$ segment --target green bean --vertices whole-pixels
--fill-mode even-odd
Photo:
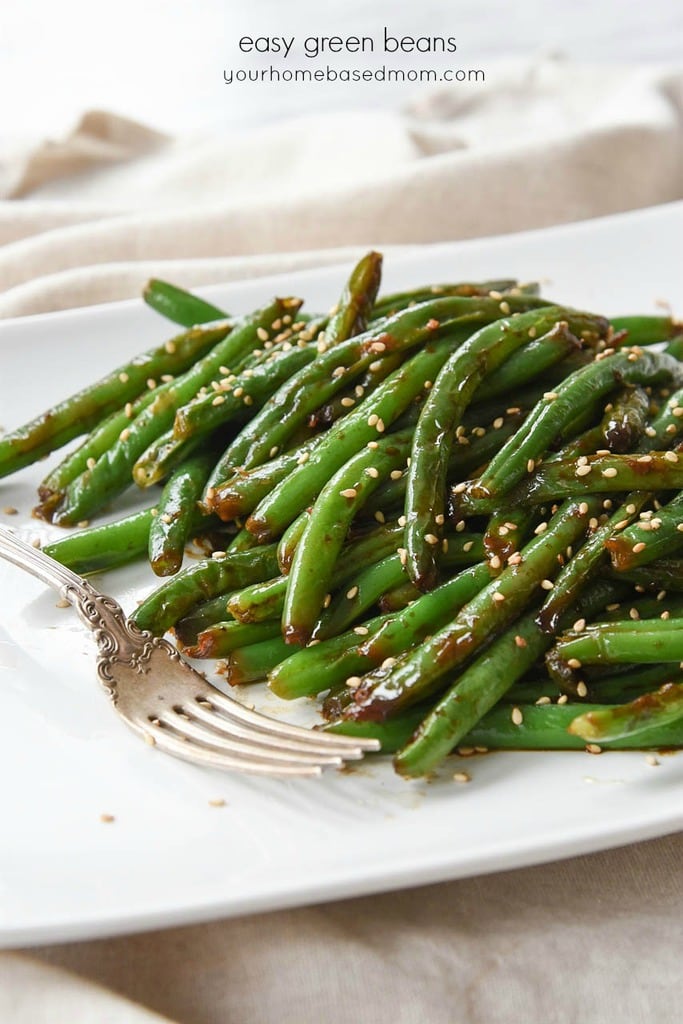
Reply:
[[[374,319],[390,316],[403,309],[438,297],[453,296],[493,298],[499,302],[507,294],[513,293],[517,294],[538,295],[538,289],[535,283],[521,286],[513,279],[486,281],[478,283],[466,282],[433,285],[382,296],[375,304],[372,312]]]
[[[506,498],[517,503],[542,504],[568,497],[601,493],[626,492],[632,490],[677,490],[683,487],[683,459],[678,463],[668,460],[672,452],[652,452],[646,455],[596,455],[567,459],[548,460],[535,470],[524,483],[509,493]],[[492,496],[480,497],[483,488],[476,480],[467,485],[456,485],[453,491],[452,504],[455,513],[460,516],[491,514],[497,506],[497,499]]]
[[[549,369],[560,364],[570,354],[581,350],[581,342],[569,330],[551,331],[542,336],[529,339],[523,348],[511,354],[502,365],[491,372],[479,389],[489,399],[516,391],[521,385],[541,376]],[[475,391],[475,402],[478,393]]]
[[[675,554],[683,548],[683,494],[678,494],[666,505],[654,512],[641,513],[640,520],[625,528],[621,533],[606,540],[606,546],[610,553],[613,567],[617,571],[630,569],[648,564],[660,557]]]
[[[214,460],[212,452],[203,452],[183,464],[169,479],[163,490],[157,506],[157,515],[153,518],[149,532],[149,562],[156,576],[174,575],[182,565],[185,547],[200,516],[197,507],[197,502],[202,492]]]
[[[572,374],[567,380],[557,386],[551,397],[543,399],[530,414],[523,428],[522,435],[511,438],[491,461],[476,485],[476,495],[484,497],[507,492],[527,474],[529,465],[538,461],[566,424],[586,402],[604,397],[619,384],[655,385],[673,383],[679,387],[683,381],[683,366],[663,353],[623,350],[598,360]]]
[[[630,582],[644,590],[648,589],[656,591],[665,590],[678,593],[683,592],[683,559],[659,559],[649,564],[645,567],[640,567],[629,570],[621,570],[617,573],[613,573],[613,578]]]
[[[366,330],[381,281],[382,257],[379,253],[371,251],[362,258],[354,268],[342,292],[336,311],[330,314],[329,322],[325,330],[325,342],[328,347],[332,347],[345,340]]]
[[[187,370],[199,357],[203,356],[231,331],[231,324],[226,324],[208,329],[196,328],[134,358],[94,383],[54,406],[34,419],[0,439],[0,477],[10,474],[62,446],[74,438],[86,433],[107,417],[144,392],[148,381]],[[86,518],[78,515],[74,521]]]
[[[492,709],[463,739],[461,747],[471,751],[478,747],[490,750],[584,750],[586,745],[584,740],[568,732],[569,725],[576,716],[576,706],[568,705],[529,706],[521,704],[516,721],[512,720],[509,707],[499,706]],[[379,723],[344,719],[324,727],[324,731],[346,735],[380,738],[382,752],[391,753],[403,746],[412,734],[423,710],[410,708],[398,718]],[[608,749],[619,750],[677,748],[683,746],[683,731],[679,721],[650,729],[635,736],[625,736],[610,743]],[[598,711],[600,704],[589,707],[582,706],[582,711]]]
[[[404,464],[410,443],[410,432],[401,432],[383,437],[372,443],[374,447],[363,449],[332,475],[321,491],[305,524],[300,540],[294,551],[288,578],[282,622],[283,636],[290,643],[306,643],[310,638],[332,580],[333,573],[352,520],[368,495],[379,485],[380,479]]]
[[[182,645],[191,646],[195,644],[199,633],[211,626],[226,620],[229,614],[227,604],[234,591],[229,591],[196,605],[176,622],[173,629],[178,640]]]
[[[381,615],[368,620],[360,627],[323,640],[318,644],[294,653],[272,670],[269,676],[269,686],[277,695],[287,699],[316,694],[343,681],[347,676],[366,671],[397,653],[422,641],[427,633],[447,622],[457,610],[478,593],[488,581],[487,567],[480,563],[465,570],[428,594],[422,596],[412,605],[396,615]]]
[[[308,461],[300,464],[263,499],[247,520],[247,528],[262,540],[272,539],[280,535],[283,531],[315,497],[333,473],[370,441],[374,440],[402,414],[423,388],[425,379],[431,378],[446,359],[455,341],[447,336],[426,347],[410,358],[381,384],[374,393],[364,400],[310,447]]]
[[[207,513],[212,512],[225,521],[248,515],[263,501],[278,484],[289,476],[297,466],[306,461],[306,457],[318,442],[319,437],[313,437],[294,449],[272,457],[269,461],[246,471],[238,470],[228,479],[221,483],[217,481],[215,472],[209,480],[203,497],[202,506]]]
[[[234,356],[252,350],[257,337],[257,331],[287,309],[298,309],[299,300],[278,299],[227,334],[227,328],[217,329],[216,344],[209,354],[194,364],[192,368],[159,391],[153,402],[134,418],[113,447],[99,458],[95,466],[85,472],[68,486],[63,500],[54,515],[54,521],[64,525],[86,518],[132,484],[132,470],[136,461],[149,444],[172,424],[176,408],[194,395],[201,386],[216,376],[220,367]]]
[[[287,576],[279,576],[269,580],[256,583],[237,591],[229,600],[227,606],[228,612],[237,620],[244,623],[260,622],[275,619],[279,619],[284,605],[287,586]]]
[[[277,571],[276,545],[267,545],[245,552],[227,553],[223,556],[203,560],[182,570],[159,587],[132,612],[131,619],[139,628],[148,630],[155,635],[162,635],[199,603],[258,581],[272,578]]]
[[[229,620],[209,626],[199,634],[195,645],[185,649],[188,656],[196,658],[219,658],[227,655],[239,648],[279,637],[280,633],[278,622],[272,620],[263,622],[246,624],[233,620]]]
[[[406,579],[405,566],[405,550],[401,549],[370,566],[353,579],[353,585],[344,593],[337,594],[332,600],[328,608],[322,612],[313,632],[315,637],[322,639],[332,636],[346,629],[365,611],[379,601],[385,593],[390,592]],[[452,569],[473,564],[481,560],[483,553],[481,536],[462,533],[449,539],[449,547],[443,558],[444,569]],[[413,591],[413,597],[419,596],[420,591]]]
[[[677,334],[681,326],[669,316],[642,315],[611,318],[611,324],[615,332],[626,332],[626,340],[630,346],[646,346],[668,341]]]
[[[547,659],[548,669],[557,679],[556,671],[561,674],[565,665],[573,668],[573,662],[578,660],[580,666],[590,663],[612,664],[623,662],[638,664],[661,662],[679,662],[683,660],[683,633],[678,624],[665,620],[650,620],[591,624],[579,633],[568,633],[558,639]]]
[[[602,704],[621,703],[645,692],[654,685],[660,685],[668,681],[683,681],[683,674],[673,672],[671,664],[659,664],[613,675],[587,680],[589,698]],[[504,696],[504,700],[511,704],[534,703],[546,704],[562,695],[562,687],[546,676],[546,678],[516,682]]]
[[[147,551],[150,528],[156,512],[156,508],[148,508],[111,523],[87,528],[43,547],[44,552],[79,575],[85,575],[111,569],[142,557]]]
[[[574,719],[570,725],[568,731],[591,743],[602,743],[633,736],[638,736],[649,729],[676,723],[683,719],[683,685],[672,682],[667,682],[655,692],[641,695],[628,704],[604,708],[586,712]]]
[[[425,775],[432,771],[475,725],[532,666],[552,642],[536,623],[536,611],[532,610],[514,622],[508,630],[498,638],[459,676],[422,721],[408,744],[400,750],[395,759],[395,767],[400,774],[410,777]],[[588,595],[579,611],[588,616],[599,607],[601,599]]]
[[[264,679],[268,672],[291,653],[291,649],[281,636],[275,636],[270,639],[240,647],[229,653],[226,660],[222,663],[219,669],[220,674],[231,685],[245,684]]]
[[[437,552],[446,510],[446,482],[448,463],[457,426],[476,389],[488,373],[500,366],[510,354],[528,342],[530,329],[534,334],[561,333],[581,334],[592,332],[597,338],[607,327],[595,318],[556,307],[548,307],[500,320],[479,330],[451,355],[440,371],[427,397],[415,431],[407,479],[405,511],[407,521],[405,543],[408,554],[407,569],[412,582],[421,590],[431,589],[437,578]]]
[[[188,327],[198,324],[208,323],[220,319],[224,319],[229,315],[195,295],[179,287],[162,280],[151,278],[143,289],[142,296],[145,302],[158,313],[179,324]]]
[[[350,711],[350,717],[382,719],[428,695],[440,686],[445,675],[475,653],[495,632],[508,625],[522,612],[542,582],[557,571],[557,557],[585,531],[588,517],[598,506],[595,499],[582,503],[588,508],[585,512],[577,501],[565,503],[551,519],[547,531],[524,546],[521,558],[514,565],[510,565],[455,616],[450,624],[438,631],[418,649],[398,658],[395,665],[366,674],[355,695],[355,706]]]

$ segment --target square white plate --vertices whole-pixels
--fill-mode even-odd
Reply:
[[[660,767],[649,767],[643,754],[493,754],[466,762],[473,781],[465,787],[450,780],[457,761],[434,783],[400,781],[381,760],[312,781],[274,781],[211,773],[168,758],[141,743],[117,720],[95,678],[92,642],[71,609],[56,609],[54,593],[6,563],[0,563],[0,651],[2,823],[0,850],[0,943],[18,945],[102,935],[272,909],[530,864],[676,831],[683,821],[683,757],[662,755]],[[662,300],[680,307],[683,203],[600,220],[518,235],[415,249],[386,259],[385,289],[436,281],[504,276],[543,280],[547,296],[610,314],[655,311]],[[172,328],[137,301],[0,323],[0,422],[9,429],[133,354],[173,334]],[[334,303],[348,267],[336,267],[204,290],[213,300],[236,312],[251,309],[275,292],[303,293],[314,310]],[[45,539],[60,532],[29,518],[37,483],[47,468],[42,464],[0,482],[0,507],[17,506],[20,515],[0,518],[25,536]],[[129,609],[154,584],[150,572],[141,566],[109,573],[103,585]],[[298,713],[259,688],[248,693],[268,713],[288,717]],[[107,825],[99,819],[104,812],[116,819]],[[131,507],[135,494],[118,507]]]

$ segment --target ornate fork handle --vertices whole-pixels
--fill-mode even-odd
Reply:
[[[112,598],[100,593],[87,581],[42,552],[21,540],[6,529],[0,527],[0,556],[27,571],[56,590],[75,607],[81,619],[92,631],[99,650],[98,674],[113,697],[115,685],[111,670],[114,663],[124,663],[143,673],[155,647],[166,646],[175,653],[170,644],[139,629],[128,621],[120,605]]]

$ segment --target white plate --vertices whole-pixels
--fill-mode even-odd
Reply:
[[[307,903],[535,863],[675,831],[683,822],[683,757],[663,756],[659,768],[649,767],[643,754],[496,754],[467,761],[471,785],[454,784],[450,770],[434,783],[399,781],[387,763],[362,764],[357,770],[312,781],[266,781],[208,772],[165,757],[139,742],[117,719],[94,678],[92,642],[70,609],[56,609],[54,594],[6,563],[0,563],[0,648],[2,823],[0,858],[0,942],[15,945],[97,936]],[[387,288],[447,279],[505,276],[547,279],[545,294],[611,314],[656,310],[658,301],[680,302],[680,240],[683,235],[683,203],[623,216],[515,236],[422,248],[388,259],[385,278]],[[166,324],[137,301],[0,324],[2,425],[10,428],[132,354],[169,335]],[[326,269],[205,291],[234,311],[250,309],[274,292],[302,292],[314,307],[326,308],[335,300],[346,268]],[[0,506],[17,505],[21,515],[1,518],[27,536],[47,537],[58,532],[29,518],[35,487],[46,468],[44,464],[0,482]],[[105,586],[129,608],[153,581],[143,567],[110,573]],[[256,702],[273,714],[292,715],[293,709],[260,692]],[[218,797],[227,801],[223,808],[208,804]],[[110,824],[99,820],[102,813],[116,816]]]

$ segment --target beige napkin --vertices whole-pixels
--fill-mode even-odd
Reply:
[[[683,74],[672,70],[581,68],[558,60],[538,64],[492,68],[485,89],[440,91],[417,99],[408,111],[335,114],[265,127],[246,136],[177,141],[107,112],[88,112],[66,139],[0,150],[0,316],[23,315],[137,295],[151,273],[191,286],[329,262],[369,244],[426,242],[514,231],[670,201],[683,196]],[[349,1021],[400,1024],[608,1024],[672,1024],[680,1020],[683,837],[678,836],[536,868],[323,906],[163,932],[0,955],[0,1021],[9,1023],[152,1024],[154,1011],[179,1024],[345,1024]]]
[[[67,139],[0,156],[0,196],[22,197],[21,202],[0,200],[0,317],[135,296],[152,270],[190,286],[293,266],[290,256],[261,263],[262,254],[299,253],[298,265],[319,265],[322,256],[313,250],[350,246],[437,241],[514,231],[671,201],[683,195],[683,73],[658,69],[580,68],[558,59],[537,64],[492,67],[485,87],[438,91],[419,98],[406,112],[368,111],[311,117],[259,129],[248,135],[172,141],[112,114],[89,113]]]

